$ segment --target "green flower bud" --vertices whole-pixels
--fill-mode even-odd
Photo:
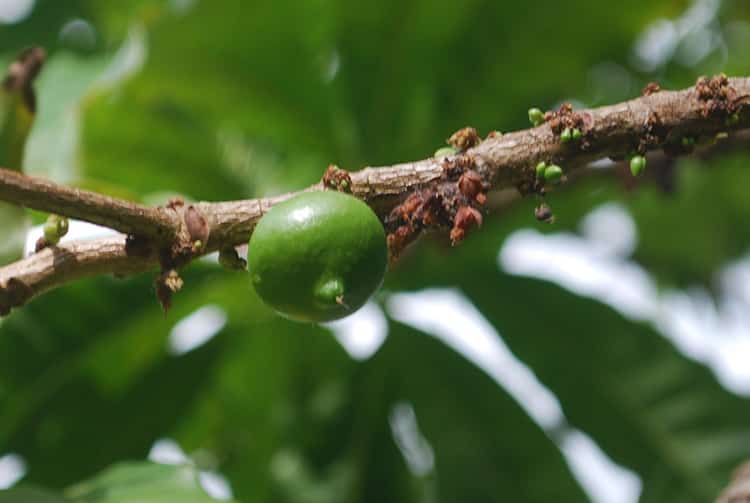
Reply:
[[[630,169],[633,176],[638,176],[645,170],[646,166],[646,158],[641,155],[636,155],[631,158],[630,163]]]
[[[731,115],[725,121],[727,126],[733,126],[739,123],[740,119],[739,113],[735,113]]]
[[[546,182],[556,184],[560,182],[562,178],[563,174],[562,168],[556,165],[552,164],[552,165],[547,166],[544,172],[544,178]]]
[[[566,127],[567,128],[564,128],[560,135],[560,138],[561,142],[565,143],[569,142],[572,138],[572,133],[571,129]]]
[[[452,156],[458,153],[458,149],[449,146],[447,147],[443,147],[434,152],[434,157],[437,158],[442,158]]]
[[[684,148],[685,147],[690,147],[694,146],[695,142],[695,138],[687,136],[682,138],[681,142]]]
[[[576,141],[579,141],[582,137],[583,135],[581,130],[577,128],[574,128],[572,131],[572,139]]]
[[[544,122],[544,113],[538,108],[530,108],[528,111],[528,116],[530,123],[534,126],[538,126]]]
[[[535,169],[536,173],[536,177],[539,179],[543,179],[544,177],[547,166],[545,162],[543,161],[537,164]]]
[[[57,244],[60,240],[60,238],[67,234],[69,227],[69,223],[67,218],[52,214],[47,217],[48,218],[43,227],[44,237],[47,242],[51,245]]]

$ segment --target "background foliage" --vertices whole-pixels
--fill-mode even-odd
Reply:
[[[328,329],[281,320],[260,303],[244,275],[222,271],[212,260],[195,264],[185,272],[186,287],[165,317],[151,295],[151,278],[97,278],[56,290],[18,311],[0,325],[0,454],[16,453],[28,468],[19,489],[0,493],[0,502],[32,502],[211,501],[198,487],[207,475],[225,478],[236,501],[322,502],[387,501],[585,501],[598,498],[581,480],[563,446],[571,430],[586,433],[611,461],[641,478],[641,501],[708,501],[720,491],[734,465],[750,456],[750,403],[742,391],[719,383],[717,367],[669,340],[658,322],[614,308],[604,292],[590,294],[537,278],[514,276],[498,264],[498,252],[509,237],[526,227],[549,236],[574,235],[589,210],[613,200],[634,219],[639,241],[628,263],[643,267],[660,292],[706,291],[703,308],[717,310],[724,300],[720,273],[727,262],[740,260],[749,244],[746,152],[736,152],[706,161],[681,161],[669,193],[650,180],[629,191],[617,176],[594,177],[552,196],[558,223],[550,228],[533,221],[533,201],[523,201],[489,222],[458,249],[448,250],[443,238],[424,240],[390,273],[377,305],[385,307],[388,338],[374,355],[362,361],[351,357]],[[750,74],[750,7],[743,1],[635,0],[622,7],[596,0],[540,1],[348,1],[132,0],[116,2],[36,0],[28,17],[0,27],[0,57],[5,61],[30,44],[44,45],[51,55],[38,83],[40,113],[27,149],[26,171],[156,205],[176,193],[191,199],[218,200],[268,195],[313,184],[330,161],[352,169],[428,157],[452,131],[469,124],[484,132],[527,127],[526,110],[534,105],[550,108],[566,98],[590,107],[634,97],[645,83],[656,78],[667,88],[688,86],[702,73]],[[517,394],[418,323],[404,323],[401,293],[439,287],[461,293],[559,402],[565,417],[553,424],[540,421]],[[182,355],[170,350],[170,335],[180,320],[206,305],[224,321],[210,341]],[[190,464],[174,466],[144,463],[156,440],[167,438],[188,453]],[[692,330],[705,342],[723,335],[696,323]],[[562,256],[549,267],[561,270],[572,267]],[[622,279],[613,274],[603,282],[615,288]],[[470,326],[452,327],[470,341]]]

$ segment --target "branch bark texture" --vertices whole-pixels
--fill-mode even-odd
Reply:
[[[536,177],[535,166],[540,162],[560,164],[569,178],[590,162],[605,157],[620,158],[661,148],[667,155],[691,154],[693,139],[714,140],[717,135],[750,127],[750,78],[727,78],[722,75],[710,79],[702,78],[692,87],[679,91],[661,91],[650,85],[638,99],[595,109],[573,111],[568,105],[545,115],[545,123],[533,128],[505,134],[492,133],[482,140],[471,127],[457,132],[449,140],[457,149],[457,154],[381,167],[369,167],[350,173],[330,167],[322,181],[304,190],[345,190],[368,203],[383,220],[394,256],[424,231],[436,229],[450,231],[452,241],[459,242],[467,231],[481,223],[487,193],[514,189],[523,194],[544,194],[551,189]],[[256,223],[272,205],[295,194],[239,201],[186,203],[175,201],[163,207],[149,207],[87,191],[58,185],[50,181],[0,169],[0,200],[109,227],[120,232],[120,236],[84,242],[71,242],[45,249],[14,263],[0,268],[0,314],[5,314],[41,293],[74,280],[100,274],[129,275],[160,267],[164,270],[180,268],[202,254],[246,243]],[[566,129],[579,129],[581,137],[571,142],[560,139]]]

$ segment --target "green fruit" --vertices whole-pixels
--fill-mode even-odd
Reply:
[[[572,138],[572,132],[570,128],[563,128],[565,129],[561,132],[560,137],[561,142],[565,143],[569,142]]]
[[[646,166],[646,158],[640,155],[636,155],[631,158],[630,163],[630,169],[633,176],[638,176],[645,170]]]
[[[544,113],[538,108],[532,108],[528,110],[528,116],[530,123],[534,126],[538,126],[544,122]]]
[[[365,203],[354,197],[340,192],[324,191],[303,193],[272,207],[256,226],[249,243],[248,262],[254,288],[264,302],[285,317],[300,321],[322,322],[337,319],[350,314],[360,308],[382,283],[387,265],[387,248],[383,226],[373,211]]]
[[[449,147],[443,147],[435,151],[434,156],[436,158],[441,158],[453,156],[459,152],[456,148],[448,146]]]
[[[537,164],[535,170],[536,176],[539,180],[540,179],[544,178],[544,175],[547,167],[546,162],[542,161]]]
[[[45,239],[49,244],[54,245],[60,241],[60,238],[67,234],[69,225],[67,218],[52,214],[50,214],[43,227],[43,230]]]
[[[547,166],[544,172],[544,177],[546,182],[556,184],[560,182],[562,178],[563,172],[562,168],[556,165],[552,164],[552,165]]]

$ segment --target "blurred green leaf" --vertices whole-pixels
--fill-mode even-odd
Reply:
[[[750,212],[750,201],[742,188],[750,181],[747,168],[750,158],[745,152],[738,152],[730,155],[720,156],[705,162],[686,160],[680,162],[677,174],[677,187],[673,194],[667,195],[658,192],[655,188],[645,187],[627,201],[638,228],[639,240],[636,258],[666,284],[682,286],[696,284],[702,284],[711,287],[715,273],[724,264],[747,252],[750,244],[750,231],[746,223],[747,216]]]
[[[39,489],[27,487],[18,487],[8,490],[0,491],[0,503],[71,503],[62,497],[50,492]]]
[[[162,503],[168,501],[191,503],[208,503],[217,501],[206,494],[199,485],[197,471],[189,465],[172,466],[141,462],[143,463],[121,463],[107,469],[92,479],[75,485],[65,492],[73,503]]]
[[[617,462],[632,469],[642,477],[644,485],[642,501],[663,501],[666,497],[695,502],[711,500],[725,483],[734,466],[750,456],[750,402],[734,395],[721,387],[708,369],[678,353],[675,347],[648,325],[627,320],[610,308],[593,300],[581,298],[547,282],[511,276],[498,271],[497,256],[506,222],[482,228],[482,234],[470,239],[451,255],[451,268],[440,268],[446,259],[432,249],[423,246],[394,283],[402,287],[418,288],[422,285],[442,285],[460,288],[495,327],[511,349],[559,399],[570,423],[591,435],[603,450]]]

